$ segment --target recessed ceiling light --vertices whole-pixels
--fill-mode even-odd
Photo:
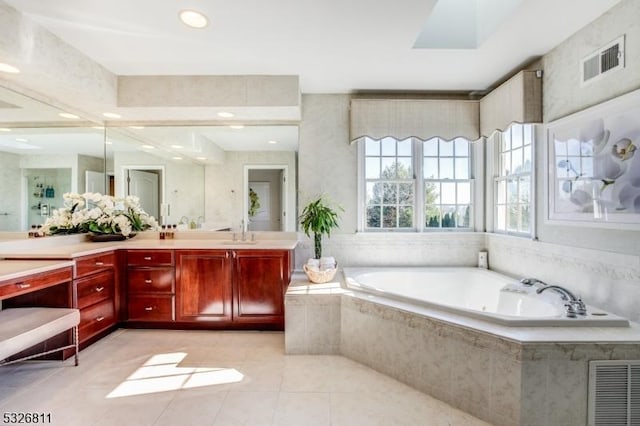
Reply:
[[[28,142],[28,139],[24,138],[16,138],[16,141],[19,142]]]
[[[20,70],[16,67],[5,63],[1,63],[0,61],[0,71],[3,72],[14,74],[16,74],[20,73]]]
[[[233,129],[242,129],[246,126],[242,125],[230,125],[229,127]]]
[[[177,160],[182,160],[183,158],[179,156],[175,156],[173,157],[172,158],[172,159]]]
[[[133,125],[131,126],[128,127],[132,129],[140,130],[145,128],[144,126],[140,126]]]
[[[102,130],[104,130],[104,127],[102,126],[92,126],[93,129]]]
[[[113,142],[108,140],[104,142],[106,143],[104,144],[108,145],[112,145]]]
[[[0,128],[0,131],[3,132],[9,132],[12,130],[8,128]]]
[[[192,28],[200,29],[205,28],[208,24],[208,18],[203,14],[197,11],[193,10],[183,10],[179,12],[179,17],[182,22],[186,25]]]
[[[234,117],[234,114],[229,112],[219,112],[217,115],[220,117],[226,118],[230,118]]]
[[[184,147],[181,145],[177,145],[178,144],[174,145],[171,145],[172,148],[177,149],[181,149]]]
[[[145,149],[154,149],[155,147],[151,145],[142,145],[141,147]]]
[[[58,114],[60,117],[72,119],[78,119],[79,117],[79,116],[69,113],[63,112]]]
[[[106,112],[105,111],[102,115],[105,117],[110,118],[115,118],[113,119],[121,118],[121,115],[116,113]]]
[[[197,160],[205,161],[207,158],[205,157],[196,157]]]
[[[277,144],[278,142],[274,140],[269,140],[268,143],[271,144]]]

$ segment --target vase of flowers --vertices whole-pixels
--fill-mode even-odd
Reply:
[[[88,233],[92,241],[110,241],[130,238],[140,231],[157,229],[158,224],[155,218],[144,211],[140,206],[138,197],[132,196],[121,198],[95,193],[66,193],[63,195],[64,201],[64,206],[52,211],[52,215],[46,220],[40,231],[41,234],[46,235]]]

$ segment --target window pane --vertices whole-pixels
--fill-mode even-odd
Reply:
[[[412,156],[412,137],[401,141],[398,141],[397,146],[398,151],[397,155],[400,156]]]
[[[513,179],[509,179],[507,183],[507,203],[511,204],[517,202],[517,181]]]
[[[382,155],[385,156],[395,156],[396,154],[396,142],[395,138],[387,137],[382,139]]]
[[[423,143],[423,155],[426,156],[432,156],[437,157],[438,155],[438,138],[433,138]]]
[[[456,157],[455,160],[455,179],[469,179],[469,157],[460,158]]]
[[[378,157],[374,157],[372,158],[366,158],[365,173],[366,179],[380,179],[380,161]]]
[[[502,147],[501,151],[507,151],[511,149],[511,138],[510,129],[508,129],[508,130],[502,133]]]
[[[501,167],[500,176],[506,176],[510,174],[511,168],[511,159],[510,152],[506,152],[506,153],[501,154]]]
[[[522,146],[523,142],[522,125],[518,124],[519,123],[514,123],[511,127],[511,133],[512,149],[515,148]]]
[[[530,190],[531,188],[530,177],[521,177],[519,180],[519,202],[527,204],[530,203]]]
[[[413,205],[414,200],[413,191],[413,183],[398,183],[399,191],[399,199],[398,204]]]
[[[518,224],[519,210],[517,204],[510,204],[507,208],[507,231],[518,232]]]
[[[585,177],[593,177],[594,169],[594,159],[591,157],[584,157],[583,156],[581,165],[582,163],[581,170],[584,178]]]
[[[388,179],[396,179],[396,161],[395,157],[381,157],[382,168],[381,173],[381,178]]]
[[[454,158],[440,158],[440,172],[439,179],[454,179]]]
[[[440,228],[440,211],[439,206],[427,205],[425,211],[425,227],[430,228]]]
[[[376,183],[368,182],[366,186],[367,190],[367,199],[366,201],[367,205],[376,204],[380,204],[382,199],[382,183]]]
[[[383,203],[386,204],[396,204],[397,202],[397,185],[392,183],[383,183]]]
[[[372,228],[381,228],[381,213],[380,215],[381,207],[379,206],[371,206],[367,208],[367,227]]]
[[[425,204],[440,204],[440,183],[428,182],[424,182],[425,194]]]
[[[530,232],[530,205],[528,204],[525,204],[521,205],[521,227],[520,231],[523,232]]]
[[[413,206],[403,206],[399,208],[399,221],[398,225],[402,228],[409,228],[413,227]]]
[[[466,206],[458,206],[457,211],[457,218],[456,222],[458,227],[465,228],[469,228],[470,226],[470,206],[468,205]]]
[[[365,142],[366,140],[365,147],[365,155],[370,156],[379,156],[380,154],[380,141],[378,140],[374,140],[366,137]]]
[[[438,158],[424,158],[423,163],[423,174],[425,179],[434,179],[438,177]]]
[[[512,173],[521,173],[522,171],[522,160],[523,152],[521,148],[517,148],[519,149],[514,149],[512,152]]]
[[[395,228],[397,220],[397,208],[394,206],[383,206],[383,228]]]
[[[567,172],[569,177],[575,177],[580,175],[581,173],[581,161],[580,157],[568,157],[567,160],[567,167],[565,167],[569,170]]]
[[[456,227],[456,206],[442,206],[442,227],[445,228]]]
[[[466,139],[462,138],[459,138],[455,139],[455,155],[458,156],[469,156],[469,143]]]
[[[555,139],[554,144],[555,149],[554,149],[556,157],[562,156],[566,156],[567,154],[567,145],[566,143],[561,141],[556,140]]]
[[[456,204],[456,184],[454,183],[443,182],[441,185],[442,191],[441,197],[442,199],[442,204]]]
[[[531,145],[526,145],[523,149],[524,159],[523,168],[523,172],[530,172],[531,170],[531,149],[532,151]]]
[[[402,179],[413,179],[412,164],[412,157],[398,157],[397,162],[397,178]]]
[[[453,149],[454,145],[453,142],[447,141],[440,139],[439,143],[440,151],[440,156],[453,156]]]
[[[470,182],[464,182],[462,183],[457,183],[457,204],[471,204],[471,187]]]
[[[523,128],[524,136],[524,144],[528,145],[532,144],[533,138],[533,126],[529,124],[523,125],[524,129]]]

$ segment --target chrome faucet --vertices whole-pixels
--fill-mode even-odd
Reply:
[[[583,301],[567,289],[563,287],[555,285],[551,285],[547,286],[541,287],[536,290],[537,295],[546,290],[552,289],[553,290],[560,295],[563,301],[568,301],[565,305],[567,309],[566,313],[568,317],[575,317],[576,314],[581,315],[586,315],[587,311],[586,306]]]

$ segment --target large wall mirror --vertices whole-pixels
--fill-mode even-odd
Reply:
[[[161,224],[177,225],[180,230],[244,230],[253,231],[295,231],[296,191],[296,154],[298,147],[298,127],[287,125],[250,126],[139,126],[107,127],[106,134],[108,188],[117,196],[134,195],[140,197],[143,208],[157,216]]]
[[[21,232],[44,222],[53,209],[63,206],[62,195],[67,192],[99,192],[117,196],[138,195],[144,208],[159,219],[160,224],[174,224],[183,230],[207,230],[296,231],[296,198],[298,127],[293,125],[179,126],[103,126],[71,115],[67,112],[4,87],[0,86],[0,232]]]
[[[0,86],[0,232],[22,232],[34,225],[42,224],[55,208],[62,206],[62,195],[67,192],[104,192],[104,127],[6,88]]]

